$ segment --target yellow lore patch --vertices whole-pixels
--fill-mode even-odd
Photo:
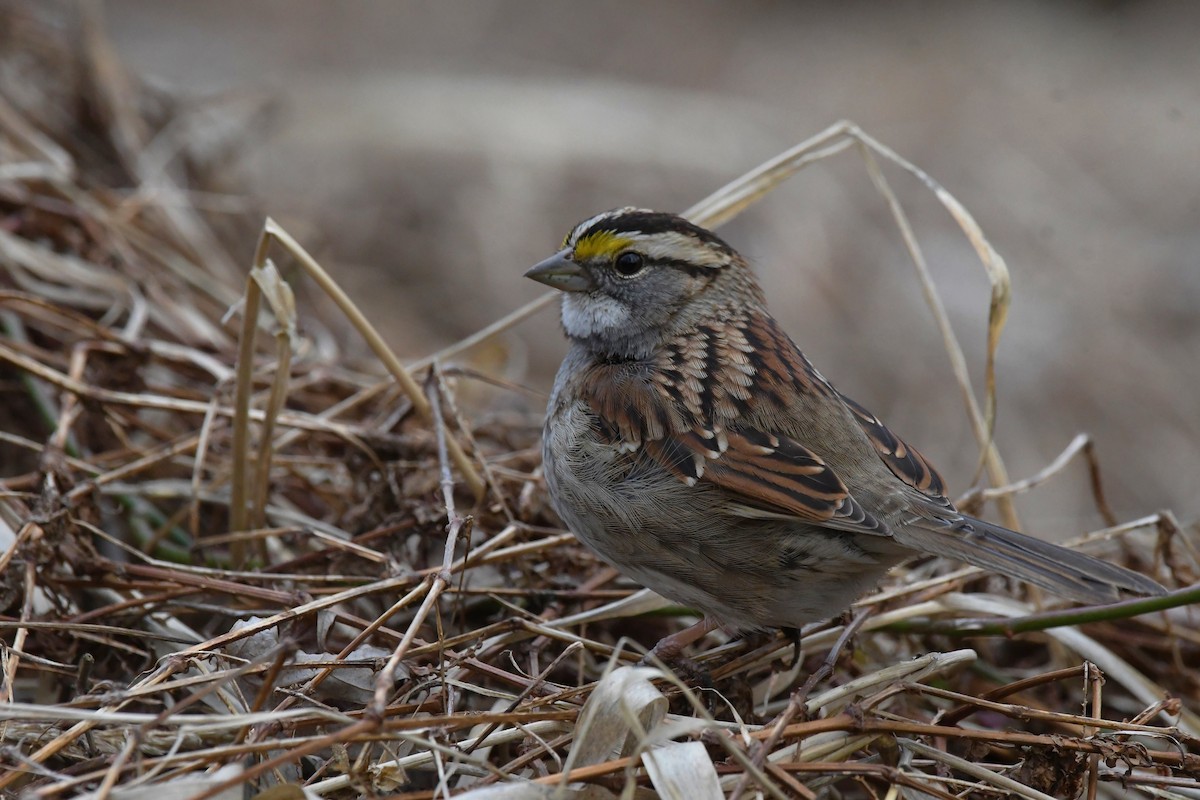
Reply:
[[[586,235],[576,242],[573,253],[576,261],[581,262],[599,259],[609,256],[613,256],[633,244],[633,240],[616,234],[610,231],[599,231]]]

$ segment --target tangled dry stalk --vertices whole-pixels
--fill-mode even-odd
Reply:
[[[37,39],[26,55],[43,69],[77,76],[65,106],[47,90],[11,102],[0,92],[0,405],[3,493],[0,497],[0,789],[39,798],[133,796],[139,788],[179,797],[240,796],[244,787],[294,796],[435,798],[468,792],[506,796],[929,797],[1200,797],[1200,641],[1197,532],[1161,512],[1092,534],[1084,545],[1179,588],[1168,597],[1100,609],[1042,613],[1030,592],[934,560],[911,565],[858,606],[852,629],[837,621],[806,630],[799,664],[783,637],[730,639],[695,655],[700,674],[685,683],[668,671],[638,665],[634,642],[653,642],[688,613],[627,585],[558,527],[538,475],[539,402],[461,402],[462,391],[488,379],[456,363],[455,354],[548,303],[544,298],[446,352],[405,368],[320,267],[283,229],[268,220],[254,257],[229,255],[240,231],[202,208],[205,188],[220,189],[219,165],[196,159],[178,121],[186,109],[125,76],[94,28],[81,38]],[[849,123],[839,124],[691,208],[695,220],[717,225],[815,159],[857,149],[901,228],[960,381],[992,486],[965,501],[1003,504],[1091,451],[1082,437],[1044,474],[1011,486],[990,438],[993,378],[989,360],[985,408],[980,409],[917,243],[878,161],[913,173],[938,196],[976,247],[994,285],[990,328],[994,347],[1008,304],[1007,271],[963,207],[932,180]],[[374,358],[347,332],[346,319],[364,336]],[[1099,467],[1088,457],[1101,510]],[[520,396],[492,380],[494,396]]]

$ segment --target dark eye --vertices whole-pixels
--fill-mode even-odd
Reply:
[[[644,257],[640,254],[633,251],[626,251],[617,256],[614,262],[614,269],[621,277],[631,277],[637,274],[643,270],[645,266]]]

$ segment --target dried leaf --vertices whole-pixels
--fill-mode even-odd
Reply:
[[[597,684],[582,711],[576,740],[568,763],[575,767],[592,765],[631,754],[638,745],[639,741],[664,718],[668,705],[666,698],[650,681],[661,674],[659,670],[649,667],[620,667],[611,671]]]
[[[703,744],[697,741],[674,743],[647,751],[641,759],[661,800],[723,800],[724,796],[712,760]]]

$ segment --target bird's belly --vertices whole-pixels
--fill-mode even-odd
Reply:
[[[733,515],[724,507],[728,500],[720,490],[704,484],[688,487],[654,463],[595,440],[582,425],[557,425],[544,442],[545,473],[552,500],[564,522],[583,542],[627,576],[670,599],[696,609],[725,624],[743,628],[792,627],[840,613],[864,591],[874,586],[896,559],[893,553],[880,550],[873,538],[799,523],[747,519]]]

